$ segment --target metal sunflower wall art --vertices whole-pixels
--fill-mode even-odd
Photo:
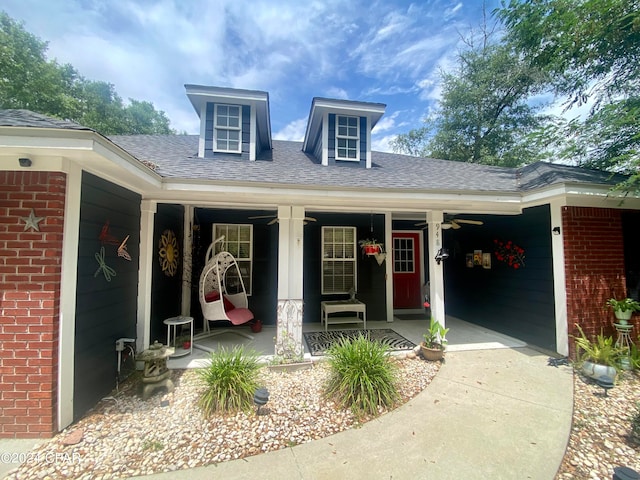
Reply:
[[[179,251],[177,239],[174,232],[170,230],[165,230],[161,236],[159,243],[159,260],[161,268],[165,275],[172,277],[176,275],[179,258]]]

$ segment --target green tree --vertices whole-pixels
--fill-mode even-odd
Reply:
[[[472,39],[466,41],[466,48],[458,54],[456,69],[450,72],[441,72],[442,95],[436,112],[426,119],[422,127],[398,136],[392,143],[392,148],[396,151],[417,155],[434,157],[457,161],[506,166],[517,166],[535,161],[540,158],[539,152],[532,148],[528,138],[528,133],[542,127],[545,118],[535,114],[537,108],[526,102],[539,83],[539,71],[520,61],[508,45],[490,41],[492,34],[484,31],[480,42],[477,46]]]
[[[105,82],[88,80],[82,76],[69,64],[61,65],[46,58],[47,43],[25,30],[23,24],[17,22],[4,12],[0,12],[0,109],[25,109],[44,114],[73,121],[106,135],[117,134],[173,134],[169,120],[163,111],[157,111],[151,102],[129,99],[129,104],[125,105],[115,90],[114,85]]]
[[[572,122],[566,132],[569,137],[575,140],[575,144],[564,149],[564,155],[583,165],[598,167],[633,175],[621,188],[640,192],[640,180],[638,173],[640,156],[640,0],[511,0],[505,1],[498,11],[508,30],[508,39],[529,64],[550,73],[545,82],[556,94],[565,97],[567,106],[589,102],[592,106],[589,116],[584,122]]]
[[[78,79],[77,72],[69,65],[59,65],[55,62],[48,62],[45,55],[47,44],[28,32],[4,12],[0,12],[0,107],[5,108],[22,108],[44,113],[57,113],[62,117],[71,118],[77,110],[77,100],[72,94],[74,84]]]

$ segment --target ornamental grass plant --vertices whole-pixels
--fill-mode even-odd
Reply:
[[[329,348],[327,352],[330,369],[329,377],[325,386],[325,396],[334,400],[342,407],[350,408],[358,417],[362,414],[377,415],[379,406],[390,407],[399,399],[397,371],[397,367],[390,357],[388,346],[383,343],[371,341],[361,334],[354,338],[343,338],[336,344]]]
[[[198,400],[198,404],[207,416],[218,410],[226,411],[243,410],[250,410],[253,405],[253,397],[258,385],[258,375],[260,367],[257,353],[249,350],[245,351],[244,347],[237,346],[230,350],[223,348],[211,354],[206,367],[199,369],[198,373],[206,387]]]

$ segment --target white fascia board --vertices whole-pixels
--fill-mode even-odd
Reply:
[[[493,193],[470,195],[450,194],[423,192],[391,192],[377,189],[361,190],[357,191],[307,187],[295,187],[279,185],[257,186],[218,183],[214,184],[198,185],[189,182],[179,183],[166,184],[164,190],[153,197],[159,201],[201,204],[205,202],[232,204],[266,205],[270,203],[276,205],[284,203],[292,205],[304,205],[314,209],[337,208],[350,212],[354,208],[399,209],[418,212],[436,208],[441,208],[448,211],[452,208],[463,209],[468,213],[500,212],[506,214],[517,214],[522,211],[519,195],[501,195]]]
[[[75,162],[84,170],[140,193],[161,188],[162,184],[161,177],[138,160],[106,138],[90,130],[77,130],[26,128],[10,127],[12,135],[1,135],[9,129],[0,130],[0,170],[15,170],[20,168],[16,162],[20,155],[32,159],[34,170],[65,171],[64,163],[54,159],[64,159]]]
[[[523,194],[522,199],[523,208],[545,204],[547,204],[557,199],[563,199],[566,206],[577,206],[603,208],[640,208],[640,198],[625,196],[619,192],[613,192],[610,185],[559,184]]]

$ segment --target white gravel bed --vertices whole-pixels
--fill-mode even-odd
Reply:
[[[358,419],[348,410],[337,408],[333,402],[324,399],[321,390],[329,371],[325,362],[318,362],[310,369],[291,372],[275,372],[263,367],[260,381],[269,391],[268,414],[257,416],[256,412],[228,414],[217,413],[208,418],[204,417],[196,403],[203,386],[195,370],[177,370],[172,372],[176,389],[170,393],[161,392],[144,401],[139,397],[136,382],[125,382],[119,392],[105,399],[84,418],[31,452],[28,460],[8,475],[8,479],[114,479],[191,468],[241,458],[308,442],[351,428],[368,419]],[[400,372],[400,390],[403,403],[426,387],[439,370],[439,363],[409,358],[397,358]],[[76,444],[67,444],[79,440]]]
[[[605,397],[603,389],[579,374],[574,374],[574,407],[572,428],[568,447],[556,480],[611,480],[615,467],[628,467],[640,473],[640,439],[635,439],[630,436],[632,419],[640,406],[640,373],[624,372],[618,381]]]

